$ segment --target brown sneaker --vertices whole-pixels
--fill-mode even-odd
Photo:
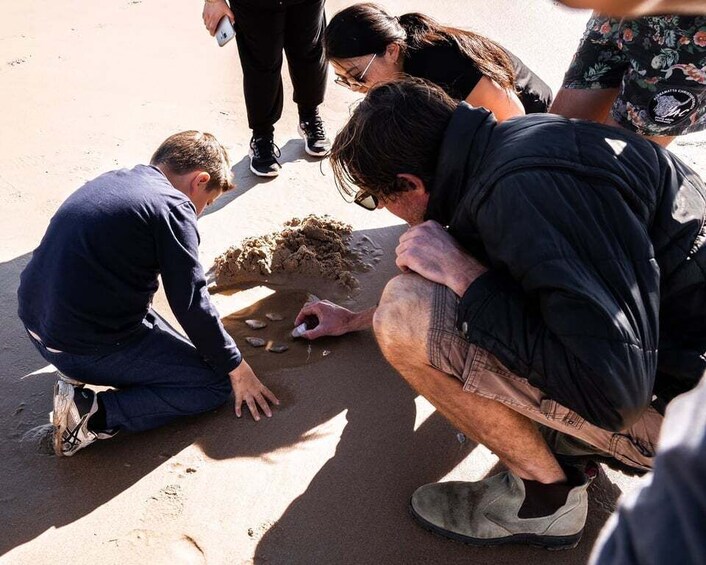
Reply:
[[[591,479],[583,473],[567,490],[566,502],[552,513],[544,516],[519,518],[526,496],[526,489],[523,480],[510,472],[503,472],[478,482],[451,482],[427,484],[416,490],[410,499],[410,508],[413,516],[423,527],[443,536],[473,545],[529,544],[554,549],[569,549],[575,547],[580,540],[586,519],[588,504],[587,490]]]

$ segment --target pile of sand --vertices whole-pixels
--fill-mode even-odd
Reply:
[[[264,280],[275,274],[295,275],[328,279],[336,282],[346,288],[352,290],[358,288],[358,282],[352,272],[364,268],[359,253],[350,251],[349,245],[352,227],[328,216],[310,215],[302,219],[294,218],[286,222],[283,230],[258,237],[245,238],[240,245],[232,247],[216,259],[214,265],[215,283],[218,288],[224,288],[246,282]]]

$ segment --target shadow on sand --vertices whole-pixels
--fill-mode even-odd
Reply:
[[[233,180],[236,185],[234,189],[224,194],[219,198],[210,206],[203,211],[202,216],[211,214],[225,207],[238,198],[246,193],[255,186],[273,181],[277,177],[260,177],[254,174],[250,169],[250,157],[246,154],[242,159],[232,166],[231,171],[233,176]],[[291,163],[302,160],[312,163],[318,164],[322,162],[322,159],[310,156],[304,150],[303,141],[300,139],[289,139],[281,149],[281,157],[277,160],[285,167],[287,163]]]
[[[0,542],[0,555],[33,539],[50,528],[70,524],[110,501],[187,447],[195,443],[208,458],[219,460],[241,457],[264,456],[273,450],[302,443],[313,429],[344,411],[347,422],[334,455],[320,470],[309,485],[258,543],[255,562],[288,563],[371,563],[450,562],[507,563],[525,559],[529,552],[546,563],[583,562],[618,493],[606,477],[593,488],[592,510],[581,546],[567,555],[526,548],[476,549],[435,537],[418,527],[407,512],[408,497],[418,485],[440,479],[474,450],[472,442],[459,443],[454,429],[435,412],[415,430],[415,395],[381,357],[370,331],[342,337],[333,354],[319,362],[317,371],[307,373],[305,366],[259,375],[283,402],[272,421],[258,424],[247,418],[235,420],[230,403],[218,411],[149,432],[101,442],[75,457],[62,459],[40,454],[20,442],[24,432],[44,422],[51,407],[52,373],[19,379],[47,365],[28,341],[16,314],[16,290],[20,273],[29,258],[29,254],[0,265],[0,280],[5,323],[1,329],[3,393],[0,397],[0,418],[5,437],[0,446],[1,475],[4,483],[0,503],[4,529]],[[391,250],[399,234],[400,226],[362,232]],[[388,252],[382,268],[390,278],[396,271]],[[367,299],[372,304],[382,288],[368,288]]]

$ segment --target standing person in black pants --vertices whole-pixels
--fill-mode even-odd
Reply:
[[[278,175],[281,167],[277,159],[280,152],[274,142],[274,125],[281,116],[283,105],[283,88],[281,76],[283,49],[286,53],[294,92],[293,98],[298,107],[299,117],[299,132],[305,141],[305,151],[312,156],[323,157],[331,147],[317,108],[323,101],[326,86],[327,66],[323,51],[323,35],[326,24],[323,0],[230,0],[230,9],[225,0],[205,0],[203,19],[208,30],[213,36],[220,20],[225,16],[233,22],[244,79],[244,92],[249,125],[253,132],[250,144],[251,171],[256,175],[270,177]]]

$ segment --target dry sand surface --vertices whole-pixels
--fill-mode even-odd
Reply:
[[[555,553],[529,548],[476,549],[435,537],[415,525],[407,512],[408,497],[419,484],[444,479],[479,479],[496,470],[497,459],[487,450],[464,440],[422,399],[415,397],[380,357],[372,336],[366,332],[307,345],[295,342],[280,355],[241,345],[264,381],[283,402],[271,421],[235,420],[232,406],[158,430],[101,443],[65,461],[38,453],[22,434],[47,421],[54,373],[33,349],[15,315],[17,279],[58,205],[82,183],[104,171],[147,161],[159,142],[174,131],[196,128],[213,132],[230,148],[238,189],[219,200],[200,221],[204,266],[245,238],[275,232],[290,218],[323,213],[351,225],[355,241],[369,241],[380,259],[369,271],[356,273],[360,288],[344,292],[324,283],[315,293],[356,308],[373,305],[386,280],[394,274],[393,249],[403,226],[387,212],[370,213],[346,203],[335,190],[329,168],[307,157],[296,134],[296,114],[285,72],[285,113],[276,130],[284,167],[277,180],[260,181],[248,173],[246,123],[241,88],[242,78],[234,43],[220,49],[201,27],[201,3],[160,0],[58,0],[38,3],[3,2],[0,11],[0,213],[0,291],[2,295],[0,441],[0,560],[4,563],[288,563],[582,563],[620,493],[634,487],[636,481],[608,471],[591,487],[590,513],[584,539],[576,551]],[[505,44],[556,89],[589,14],[564,10],[548,0],[463,0],[427,1],[381,1],[395,14],[421,9],[448,23],[477,29]],[[247,290],[215,295],[219,309],[238,340],[258,331],[269,341],[285,341],[294,315],[315,283],[249,286]],[[332,84],[322,111],[331,133],[341,126],[356,95]],[[693,135],[677,143],[674,150],[704,174],[704,135]],[[274,312],[285,318],[252,331],[242,321]],[[334,0],[326,6],[330,15],[348,3]],[[158,308],[170,315],[162,296]]]

